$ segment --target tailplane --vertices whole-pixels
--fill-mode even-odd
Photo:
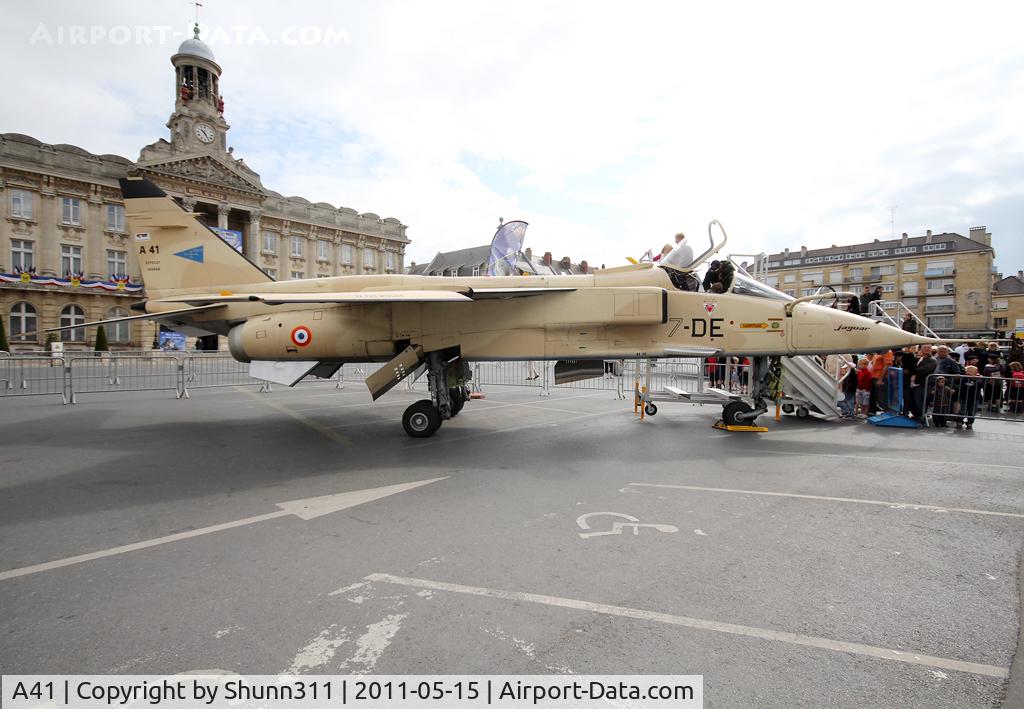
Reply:
[[[130,243],[137,255],[144,284],[150,297],[157,297],[181,289],[203,288],[207,289],[245,284],[262,284],[273,280],[263,271],[181,207],[149,179],[141,178],[121,178],[120,182],[131,239]]]

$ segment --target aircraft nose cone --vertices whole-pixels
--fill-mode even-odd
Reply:
[[[826,320],[826,342],[834,347],[836,352],[869,352],[901,348],[909,346],[927,344],[940,344],[939,340],[911,333],[889,324],[872,320],[862,316],[833,309],[823,309],[827,311]]]

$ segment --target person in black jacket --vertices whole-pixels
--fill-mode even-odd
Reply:
[[[870,290],[869,286],[865,285],[861,294],[859,297],[860,314],[867,316],[868,312],[868,308],[872,298],[872,294]]]
[[[918,334],[918,326],[913,314],[911,312],[907,312],[901,325],[903,330],[912,334]]]
[[[901,414],[906,415],[909,413],[911,396],[910,381],[917,358],[915,345],[903,349],[895,362],[899,366],[902,371],[902,401]]]
[[[846,311],[855,314],[859,315],[861,312],[859,298],[854,295],[849,298],[849,300],[847,304]]]
[[[935,372],[937,365],[937,361],[932,355],[932,346],[927,344],[919,347],[918,358],[913,367],[910,386],[911,394],[910,410],[914,417],[919,420],[924,419],[925,395],[928,384],[927,377]]]

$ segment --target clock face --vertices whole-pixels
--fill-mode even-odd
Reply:
[[[195,126],[195,134],[199,140],[205,143],[211,143],[215,137],[215,132],[213,128],[207,124],[201,123]]]

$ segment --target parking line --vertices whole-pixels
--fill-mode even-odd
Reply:
[[[472,586],[376,573],[364,577],[367,581],[385,583],[415,588],[463,594],[579,610],[597,614],[628,618],[767,640],[917,665],[1005,679],[1009,676],[1008,668],[879,647],[788,632],[656,612],[560,597]]]
[[[946,466],[953,465],[1018,470],[1024,469],[1024,465],[1011,465],[961,461],[908,458],[885,457],[856,454],[835,454],[813,453],[766,450],[748,451],[752,454],[759,455],[767,454],[791,456],[830,458],[868,460],[872,461],[893,462],[908,464],[916,464]]]
[[[270,400],[262,395],[244,390],[235,387],[237,391],[242,391],[250,398],[260,402],[290,417],[296,421],[324,436],[329,439],[346,447],[351,446],[351,440],[347,437],[316,421],[299,413],[294,412],[286,406]]]
[[[510,427],[484,431],[457,437],[442,437],[418,440],[408,447],[414,447],[440,443],[458,443],[470,439],[485,436],[511,433],[527,429],[559,425],[588,418],[613,414],[621,414],[621,411],[613,410],[584,414],[566,418],[562,418],[555,422],[548,421],[528,424],[516,427]]]
[[[824,496],[778,492],[679,485],[674,484],[638,483],[629,483],[628,486],[687,490],[695,491],[770,496],[872,505],[889,507],[895,509],[927,510],[939,512],[947,512],[1007,517],[1020,519],[1024,519],[1024,514],[965,508],[956,508],[922,504],[900,502]]]

